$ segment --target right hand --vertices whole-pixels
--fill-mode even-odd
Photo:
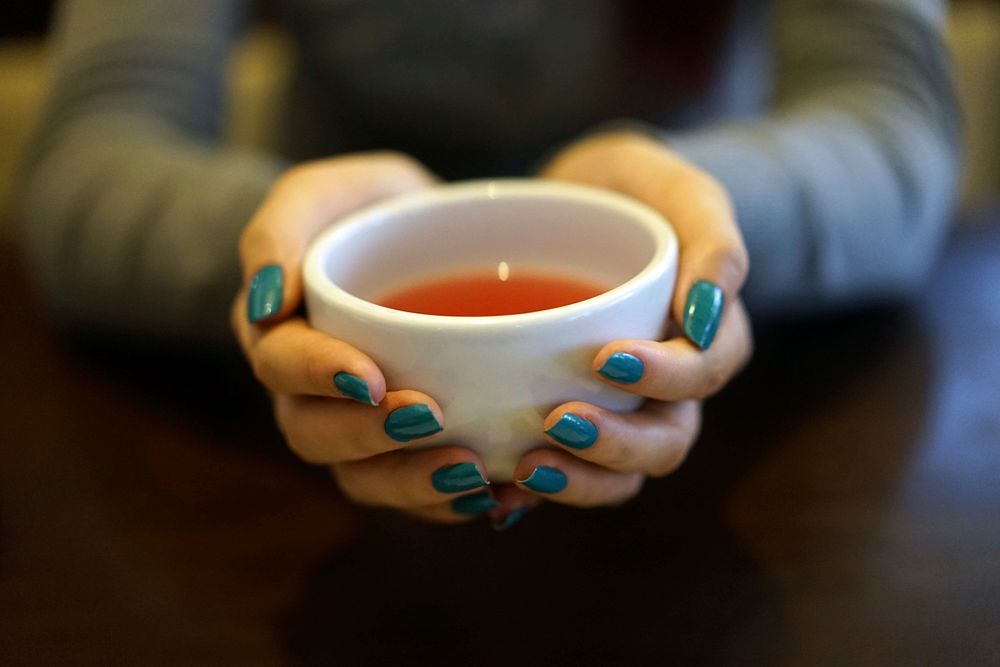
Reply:
[[[323,160],[296,166],[280,177],[243,232],[239,249],[244,282],[231,311],[231,322],[237,338],[259,381],[271,392],[277,422],[291,449],[305,462],[330,466],[344,493],[356,502],[397,508],[429,520],[456,523],[497,508],[491,492],[485,488],[485,466],[472,450],[451,446],[410,451],[407,444],[432,442],[444,425],[442,410],[431,396],[412,390],[387,391],[384,376],[373,360],[349,344],[312,329],[300,314],[303,295],[301,264],[308,243],[331,222],[353,210],[379,200],[433,185],[437,179],[415,160],[397,153],[365,153]],[[482,479],[482,486],[466,488]]]

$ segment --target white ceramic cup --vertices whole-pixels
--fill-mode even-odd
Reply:
[[[522,453],[544,444],[541,421],[555,406],[570,400],[581,400],[619,411],[635,410],[643,399],[597,381],[591,370],[592,359],[603,345],[621,338],[661,339],[665,333],[677,267],[677,239],[665,219],[647,206],[611,192],[583,186],[539,180],[493,180],[444,185],[380,203],[348,215],[323,232],[310,247],[304,265],[306,303],[310,325],[369,354],[384,372],[388,389],[418,389],[433,397],[443,409],[446,429],[434,444],[453,443],[473,448],[483,459],[491,480],[508,482]],[[409,283],[450,273],[498,266],[505,261],[511,272],[540,269],[577,276],[613,287],[609,291],[584,301],[552,309],[521,314],[480,317],[441,316],[404,312],[377,305],[371,301]]]

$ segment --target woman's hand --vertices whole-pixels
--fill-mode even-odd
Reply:
[[[277,422],[291,449],[306,462],[330,466],[345,494],[357,502],[398,508],[428,519],[454,523],[496,508],[492,493],[483,490],[486,484],[482,461],[468,449],[452,447],[407,451],[410,442],[431,443],[444,425],[442,411],[432,397],[413,390],[387,391],[384,376],[371,358],[348,344],[310,328],[298,312],[302,302],[301,262],[309,242],[332,221],[355,209],[381,199],[430,186],[436,179],[416,161],[396,153],[367,153],[330,159],[296,166],[279,179],[243,233],[239,251],[245,281],[232,309],[232,326],[257,378],[271,391]]]
[[[613,386],[649,399],[637,413],[618,413],[580,402],[561,404],[544,419],[545,438],[553,447],[534,450],[524,456],[514,472],[521,495],[504,493],[502,515],[543,498],[570,505],[591,506],[621,503],[638,493],[646,476],[666,476],[683,462],[700,429],[700,401],[720,390],[746,363],[752,352],[751,325],[738,295],[748,272],[748,257],[727,193],[715,180],[670,151],[667,145],[641,134],[622,131],[585,139],[564,150],[542,171],[542,177],[583,183],[614,190],[643,202],[662,213],[673,226],[679,241],[679,269],[671,313],[677,336],[664,341],[620,340],[607,344],[593,360],[594,377]]]

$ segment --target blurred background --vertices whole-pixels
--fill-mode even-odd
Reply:
[[[306,468],[287,451],[271,422],[269,405],[242,360],[189,351],[139,350],[115,339],[70,342],[55,335],[34,304],[9,242],[15,171],[49,84],[45,38],[53,1],[5,0],[0,5],[0,294],[4,309],[0,382],[0,664],[241,664],[434,665],[587,664],[959,665],[1000,665],[1000,437],[1000,262],[1000,0],[959,0],[950,5],[949,34],[965,128],[966,162],[957,226],[926,297],[912,306],[758,330],[756,359],[742,376],[708,405],[702,439],[683,468],[623,508],[575,512],[547,505],[510,532],[496,536],[484,525],[461,532],[414,523],[396,515],[358,510],[340,497],[323,469]],[[228,143],[275,147],[282,93],[293,66],[294,51],[275,24],[259,19],[230,60]]]
[[[957,83],[965,121],[967,163],[962,194],[962,206],[973,207],[995,199],[1000,191],[1000,88],[1000,0],[956,0],[951,6],[949,38],[955,60]],[[45,34],[54,2],[47,0],[7,0],[0,25],[0,238],[6,238],[12,181],[18,156],[29,136],[48,83]],[[285,81],[291,69],[292,49],[279,30],[261,21],[249,32],[232,58],[229,81],[232,91],[228,142],[271,147],[275,142],[275,124]]]

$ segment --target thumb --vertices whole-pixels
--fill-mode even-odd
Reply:
[[[706,349],[711,345],[720,324],[725,304],[734,303],[746,279],[749,265],[748,256],[728,194],[716,180],[672,151],[662,142],[651,137],[630,132],[613,132],[584,139],[565,150],[541,173],[544,177],[578,181],[618,191],[645,203],[661,213],[674,229],[678,240],[679,260],[675,294],[671,306],[672,317],[681,325],[686,337],[701,349]]]
[[[727,194],[723,188],[708,175],[692,167],[675,171],[670,187],[662,189],[650,198],[651,202],[664,213],[677,234],[679,249],[679,265],[675,292],[671,309],[676,322],[680,323],[686,337],[701,349],[709,349],[720,326],[724,307],[735,302],[745,282],[749,267],[748,255]]]
[[[239,251],[243,277],[243,285],[247,292],[246,316],[251,323],[280,320],[295,312],[302,300],[301,262],[309,243],[333,221],[354,210],[382,199],[426,187],[436,182],[436,178],[418,162],[402,154],[387,152],[358,154],[303,164],[288,171],[275,184],[242,234]]]

